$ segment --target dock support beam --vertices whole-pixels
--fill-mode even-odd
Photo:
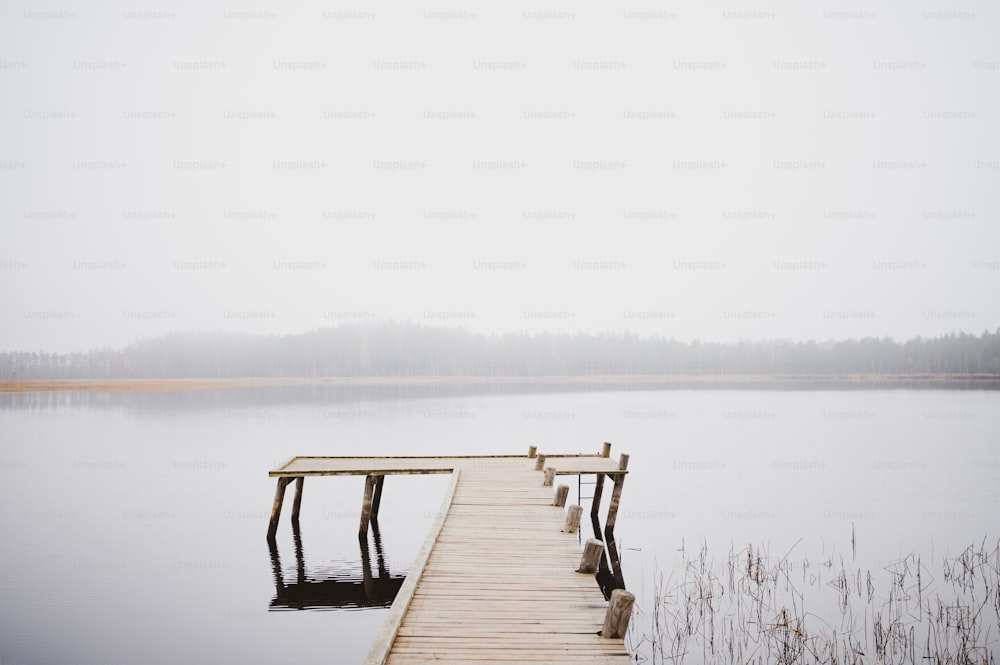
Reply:
[[[625,478],[625,474],[617,474],[613,477],[614,485],[605,526],[605,531],[606,535],[613,533],[619,507],[621,495]],[[620,456],[619,470],[624,471],[627,469],[629,457],[626,453]]]
[[[298,524],[301,505],[304,482],[304,476],[300,476],[295,478],[296,485],[294,498],[292,508],[291,518],[293,525]]]
[[[603,491],[605,478],[604,474],[597,474],[596,479],[591,509],[591,517],[597,517],[599,512]]]
[[[282,507],[285,491],[287,486],[292,479],[288,477],[279,477],[277,483],[276,492],[271,514],[267,537],[268,541],[274,541]]]
[[[597,474],[595,484],[590,516],[595,517],[598,515],[602,498],[605,478],[603,474]],[[603,442],[600,457],[607,458],[610,456],[611,442]]]
[[[370,522],[374,525],[377,525],[378,516],[382,493],[383,485],[385,477],[384,475],[379,475],[375,477],[374,495],[373,495]]]
[[[376,476],[372,475],[366,475],[364,495],[359,528],[359,537],[363,538],[367,540],[368,525],[371,520]]]

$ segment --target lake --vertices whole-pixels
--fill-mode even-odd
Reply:
[[[1000,506],[1000,392],[925,390],[840,391],[696,390],[463,394],[457,390],[296,387],[174,393],[57,393],[0,395],[0,664],[96,665],[187,662],[298,663],[360,662],[388,610],[362,586],[363,556],[356,536],[364,478],[309,478],[305,487],[299,538],[294,538],[285,512],[274,553],[264,538],[275,485],[266,472],[293,455],[381,455],[520,454],[536,444],[541,452],[597,452],[604,440],[631,456],[616,532],[626,586],[636,594],[638,609],[630,642],[654,661],[643,635],[652,623],[654,578],[680,580],[693,560],[721,563],[749,546],[799,566],[794,574],[819,575],[808,594],[809,610],[833,623],[843,616],[831,578],[842,570],[872,572],[875,599],[891,594],[887,569],[915,552],[934,579],[935,593],[949,594],[941,566],[973,544],[995,547]],[[371,567],[399,580],[423,541],[448,483],[445,476],[391,477],[385,483],[380,516],[380,548],[368,553]],[[991,651],[995,650],[1000,623],[989,613]]]

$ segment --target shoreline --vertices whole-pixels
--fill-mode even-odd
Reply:
[[[459,377],[451,376],[371,377],[266,377],[252,378],[100,379],[0,380],[0,393],[50,392],[65,391],[90,392],[168,392],[302,386],[358,387],[375,386],[549,386],[573,388],[595,387],[610,389],[672,389],[725,388],[740,389],[881,389],[902,388],[979,389],[1000,390],[1000,374],[918,374],[896,375],[860,374],[832,375],[642,375]]]

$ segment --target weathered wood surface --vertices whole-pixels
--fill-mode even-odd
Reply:
[[[593,538],[591,538],[586,541],[579,565],[578,572],[581,573],[594,574],[598,569],[601,557],[604,551],[604,542]]]
[[[293,477],[280,477],[277,482],[275,497],[270,518],[267,536],[268,541],[274,540],[280,517],[281,510],[285,493],[287,486],[291,481]]]
[[[304,477],[299,476],[295,478],[296,484],[296,488],[293,503],[291,518],[293,522],[297,522],[300,514],[304,482]]]
[[[624,637],[630,620],[635,599],[634,594],[623,589],[616,589],[612,591],[601,633],[602,637],[611,638],[617,638]]]
[[[449,473],[456,469],[490,471],[498,474],[508,470],[529,470],[534,468],[541,455],[534,459],[524,456],[498,456],[410,457],[332,457],[296,456],[268,473],[272,477],[296,477],[330,475],[361,475],[422,474]],[[595,474],[622,474],[626,473],[615,460],[596,455],[544,455],[545,467],[554,467],[556,475]]]
[[[562,531],[571,534],[575,534],[579,527],[582,511],[582,507],[578,505],[572,505],[569,509],[565,517],[565,522]]]
[[[371,664],[405,665],[430,662],[475,664],[525,662],[626,664],[631,661],[623,642],[599,637],[608,607],[592,575],[577,574],[582,552],[576,536],[563,532],[565,509],[553,506],[553,488],[542,486],[533,459],[522,457],[521,468],[493,469],[462,465],[449,508],[411,596],[404,600],[408,605],[393,639],[386,636],[381,654],[377,642],[367,662]],[[616,472],[618,464],[603,457],[573,459],[600,460]],[[561,468],[562,459],[547,455],[546,465]]]

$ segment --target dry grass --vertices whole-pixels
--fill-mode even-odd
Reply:
[[[759,547],[730,552],[726,561],[709,563],[705,546],[692,558],[685,550],[677,576],[655,578],[653,607],[633,618],[629,638],[640,663],[711,663],[725,665],[745,663],[792,665],[860,665],[870,663],[905,665],[996,665],[995,652],[1000,652],[1000,541],[990,546],[984,541],[929,568],[915,553],[893,562],[882,571],[851,570],[843,561],[793,562],[787,554],[777,561]]]

